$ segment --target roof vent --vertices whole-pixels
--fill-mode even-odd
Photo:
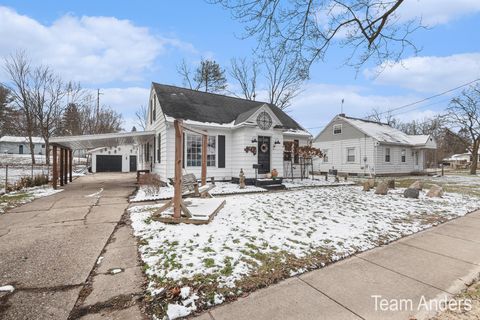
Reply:
[[[344,117],[346,117],[346,114],[345,113],[341,113],[337,116]]]

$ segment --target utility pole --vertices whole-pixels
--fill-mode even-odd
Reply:
[[[100,95],[104,93],[102,93],[101,94],[100,89],[97,89],[97,103],[96,110],[95,127],[95,131],[99,130],[98,129],[99,109],[100,111]],[[96,133],[98,133],[97,131]]]
[[[341,114],[343,114],[343,108],[344,102],[344,98],[342,98],[341,103]]]

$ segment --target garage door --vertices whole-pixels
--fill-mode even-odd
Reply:
[[[97,155],[96,158],[96,172],[121,172],[122,170],[122,156],[120,155]]]

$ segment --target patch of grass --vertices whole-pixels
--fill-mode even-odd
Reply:
[[[211,268],[215,266],[215,262],[214,259],[210,258],[205,258],[204,260],[203,258],[203,263],[206,268]]]

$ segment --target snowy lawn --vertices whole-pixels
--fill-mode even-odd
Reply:
[[[356,183],[352,181],[346,181],[342,178],[340,178],[340,182],[335,182],[333,177],[329,177],[327,182],[324,177],[319,177],[314,179],[302,179],[304,180],[298,179],[284,179],[283,182],[287,189],[303,188],[308,187],[320,187],[331,186],[352,185]]]
[[[299,273],[318,268],[345,257],[397,239],[467,213],[480,207],[480,198],[456,193],[447,193],[443,198],[429,199],[422,191],[420,199],[404,199],[402,189],[392,190],[386,197],[364,192],[357,186],[340,186],[333,188],[315,188],[273,193],[238,195],[226,197],[226,205],[209,225],[167,225],[154,220],[152,213],[162,205],[138,206],[130,208],[132,224],[140,243],[139,248],[149,280],[148,290],[153,312],[161,318],[166,314],[173,318],[186,315],[235,298],[243,294],[271,284]]]
[[[25,190],[17,191],[6,194],[0,196],[0,214],[4,213],[6,209],[10,209],[32,201],[35,199],[47,196],[63,191],[64,190],[55,190],[51,187],[43,186],[39,187],[35,187],[26,189]]]
[[[261,192],[265,192],[268,190],[254,186],[247,186],[243,189],[240,189],[238,184],[234,184],[229,182],[215,182],[215,188],[211,189],[209,194],[216,195],[238,194],[251,193]],[[129,200],[132,202],[150,201],[157,200],[163,200],[172,198],[174,193],[174,188],[170,185],[166,185],[168,186],[159,188],[159,192],[154,194],[149,193],[145,187],[141,186],[134,197]]]

